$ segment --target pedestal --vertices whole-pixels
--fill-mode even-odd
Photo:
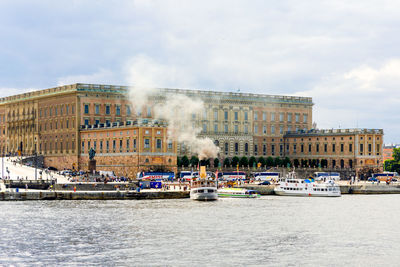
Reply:
[[[95,173],[96,169],[96,160],[89,160],[89,166],[88,164],[89,173]]]

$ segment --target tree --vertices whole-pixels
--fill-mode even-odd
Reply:
[[[210,159],[205,159],[207,160],[203,160],[202,159],[201,164],[205,164],[203,165],[209,167],[210,165]]]
[[[232,159],[231,163],[233,167],[236,167],[239,163],[239,158],[236,156],[235,155]]]
[[[307,160],[303,159],[301,161],[301,165],[302,167],[306,167],[308,162]]]
[[[392,172],[396,172],[400,173],[400,162],[396,162],[395,160],[386,160],[384,163],[384,170],[387,171]]]
[[[282,165],[285,167],[291,167],[292,164],[291,163],[290,159],[287,157],[285,157],[282,162]]]
[[[322,159],[321,162],[321,167],[323,168],[327,168],[328,162],[326,159]]]
[[[229,158],[225,158],[223,164],[224,167],[229,167],[231,163],[230,164],[230,159]]]
[[[252,167],[258,167],[256,166],[257,162],[256,158],[254,156],[253,155],[251,158],[250,156],[249,162],[249,166]]]
[[[312,159],[311,161],[311,165],[312,167],[316,167],[317,166],[317,162],[316,159]]]
[[[248,166],[249,162],[248,163],[248,158],[244,156],[240,159],[239,164],[241,167],[245,167]]]
[[[263,157],[259,157],[258,162],[259,163],[261,163],[261,166],[264,167],[265,167],[266,163],[265,159]]]
[[[220,159],[216,158],[214,160],[214,168],[218,168],[219,166],[220,161],[218,160]]]
[[[181,159],[181,163],[182,165],[180,166],[188,167],[190,163],[188,158],[185,154]]]
[[[197,167],[198,163],[199,163],[199,159],[195,156],[192,156],[190,160],[190,163],[192,167]]]
[[[281,165],[282,165],[282,160],[278,157],[277,156],[274,160],[274,166],[278,166],[277,167]]]
[[[177,159],[177,166],[180,167],[182,166],[181,158],[178,156]]]
[[[398,148],[393,148],[392,156],[394,161],[398,163],[400,162],[400,147]]]
[[[300,163],[298,159],[294,159],[293,164],[296,168],[299,167]]]
[[[266,165],[267,167],[271,167],[274,166],[274,159],[270,156],[268,157],[267,157],[266,161]]]

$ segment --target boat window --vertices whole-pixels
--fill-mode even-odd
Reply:
[[[204,190],[198,190],[198,193],[204,193]]]

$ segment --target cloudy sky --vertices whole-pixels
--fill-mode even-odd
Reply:
[[[383,128],[385,132],[385,143],[400,142],[400,1],[325,1],[321,0],[295,1],[286,0],[252,1],[219,0],[183,1],[118,0],[114,1],[90,0],[50,0],[46,1],[0,0],[0,96],[32,90],[79,82],[130,85],[146,84],[150,86],[228,91],[311,96],[314,102],[314,118],[319,128]]]

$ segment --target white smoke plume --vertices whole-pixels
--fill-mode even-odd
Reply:
[[[160,91],[155,88],[165,83],[166,84],[171,84],[171,78],[175,72],[170,73],[168,66],[165,66],[151,60],[145,56],[138,56],[128,64],[128,83],[132,85],[129,92],[129,97],[135,110],[141,112],[144,106],[153,105],[155,119],[164,119],[168,124],[168,138],[189,147],[193,153],[198,155],[199,159],[217,158],[219,149],[209,137],[199,137],[200,129],[196,127],[192,119],[192,114],[201,115],[205,108],[203,102],[199,99],[193,99],[185,95],[177,93],[176,94],[170,93],[166,94],[164,101],[158,102],[154,102],[154,96]],[[186,75],[178,75],[180,78]]]
[[[199,99],[194,99],[182,94],[168,94],[166,97],[165,102],[155,106],[154,109],[156,117],[168,121],[168,137],[173,140],[180,142],[191,148],[192,153],[197,154],[200,160],[212,158],[216,158],[218,155],[219,149],[209,137],[197,137],[202,129],[195,127],[192,117],[193,113],[197,116],[201,114],[205,109],[203,101]]]

